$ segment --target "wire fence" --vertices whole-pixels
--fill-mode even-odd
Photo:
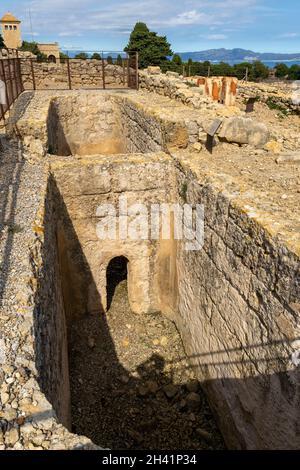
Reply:
[[[73,58],[66,54],[62,54],[57,57],[53,55],[36,57],[32,54],[12,49],[2,49],[0,53],[0,121],[5,120],[5,115],[20,94],[25,90],[57,90],[88,89],[108,89],[125,88],[137,90],[139,86],[138,69],[138,52],[96,52],[92,54],[82,53]]]
[[[18,97],[24,90],[22,79],[20,59],[18,58],[7,58],[3,59],[0,59],[0,119],[1,121],[5,120],[5,115],[15,101]]]
[[[187,63],[178,64],[168,61],[160,66],[164,74],[169,71],[176,72],[180,75],[186,78],[193,77],[210,77],[223,76],[234,77],[243,82],[264,82],[272,84],[277,84],[281,82],[290,85],[296,80],[298,76],[296,72],[293,72],[295,76],[287,74],[283,76],[277,74],[277,68],[268,68],[268,70],[256,71],[253,68],[253,64],[238,64],[231,66],[228,64],[220,64],[212,63],[210,66],[200,62],[195,62],[191,64]],[[299,81],[300,79],[300,70],[299,73]]]
[[[82,57],[71,58],[64,56],[54,60],[53,55],[51,60],[39,60],[36,58],[21,58],[21,70],[25,89],[40,90],[75,89],[86,88],[84,89],[95,88],[109,89],[122,88],[138,89],[138,53],[132,53],[122,57],[113,57],[100,54],[92,58]]]
[[[168,71],[176,72],[186,78],[197,76],[205,77],[218,76],[230,76],[238,78],[240,80],[248,81],[251,77],[251,70],[247,67],[241,67],[235,71],[229,70],[225,68],[221,68],[216,64],[211,65],[207,65],[203,63],[193,63],[190,65],[187,63],[175,64],[170,61],[160,66],[163,73],[165,73]]]

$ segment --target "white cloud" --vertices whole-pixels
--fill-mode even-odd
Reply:
[[[166,20],[162,23],[164,23],[167,25],[173,26],[186,25],[199,25],[201,24],[208,25],[214,20],[212,16],[205,13],[194,10],[190,10],[192,11],[188,11],[180,13],[176,16]]]
[[[294,32],[290,32],[282,34],[279,36],[282,38],[295,38],[300,36],[300,33]]]
[[[224,34],[210,34],[206,36],[202,36],[209,40],[223,40],[227,39],[227,36]]]
[[[82,36],[82,33],[75,33],[71,31],[64,31],[59,33],[58,32],[58,36],[63,37],[77,37]]]
[[[22,35],[28,37],[28,36],[33,37],[41,36],[40,35],[40,33],[38,32],[24,31],[23,29]]]
[[[28,2],[30,4],[34,29],[49,39],[54,40],[56,36],[63,37],[75,37],[83,36],[87,42],[91,35],[102,37],[108,35],[128,35],[137,21],[144,21],[152,29],[161,34],[169,34],[169,30],[176,30],[182,26],[185,31],[179,29],[179,33],[188,36],[188,30],[199,26],[203,26],[203,35],[211,28],[215,27],[216,33],[211,34],[211,40],[226,39],[225,32],[237,26],[242,29],[248,22],[254,22],[259,7],[265,0],[182,0],[178,3],[171,0],[110,0],[110,2],[100,2],[96,0],[39,0],[33,0],[26,2],[21,0],[24,6],[24,10],[28,11]],[[28,14],[23,19],[24,26],[28,31],[30,28]]]

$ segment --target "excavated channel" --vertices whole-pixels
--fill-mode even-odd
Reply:
[[[205,397],[188,363],[178,331],[173,323],[159,314],[151,315],[136,315],[131,312],[127,294],[127,281],[123,273],[119,272],[116,279],[111,279],[113,292],[111,306],[107,314],[91,314],[73,323],[69,335],[69,360],[72,412],[72,429],[74,433],[87,436],[96,444],[113,449],[152,449],[167,450],[194,449],[224,449],[224,443]]]

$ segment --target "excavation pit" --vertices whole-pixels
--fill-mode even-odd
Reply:
[[[127,282],[123,281],[117,285],[111,306],[107,315],[88,315],[72,324],[70,329],[69,350],[70,380],[72,411],[72,431],[78,434],[87,436],[97,445],[112,449],[147,449],[151,450],[210,449],[224,449],[224,443],[206,399],[193,372],[189,367],[179,334],[174,323],[158,314],[146,315],[134,315],[130,309],[127,296]]]
[[[47,344],[41,342],[38,356],[43,359],[39,369],[42,388],[62,423],[72,432],[88,437],[97,445],[114,449],[146,449],[179,450],[183,448],[198,449],[224,449],[224,442],[204,394],[193,370],[189,365],[180,336],[175,325],[173,308],[175,301],[172,283],[176,282],[171,268],[176,251],[176,240],[102,240],[97,237],[97,225],[102,219],[98,212],[100,204],[117,204],[120,193],[127,198],[128,204],[139,202],[150,208],[151,204],[176,200],[178,193],[174,191],[175,173],[170,156],[162,153],[157,155],[110,156],[86,157],[83,166],[75,159],[52,162],[52,175],[48,183],[49,218],[51,237],[56,241],[57,259],[56,270],[53,274],[60,299],[59,304],[52,306],[45,316],[37,318],[36,332],[40,336],[45,328],[51,333]],[[132,215],[128,223],[135,223]]]
[[[33,370],[29,383],[34,392],[34,409],[25,395],[19,399],[27,423],[18,430],[25,447],[29,448],[26,424],[34,420],[34,429],[40,429],[50,448],[95,448],[95,444],[115,448],[173,448],[182,449],[183,445],[202,448],[223,448],[216,422],[229,449],[299,449],[299,439],[299,217],[295,208],[299,202],[297,166],[278,166],[269,155],[255,154],[247,148],[230,147],[230,155],[218,145],[213,156],[193,150],[201,124],[198,113],[176,102],[152,93],[63,93],[35,94],[22,112],[16,128],[22,140],[25,168],[34,186],[27,200],[41,203],[35,217],[32,213],[23,246],[29,274],[28,295],[24,300],[22,287],[15,297],[21,301],[16,309],[24,320],[12,331],[33,331],[32,314],[34,319],[34,342],[29,333],[16,355],[16,362]],[[101,205],[108,204],[116,208],[116,216],[125,214],[119,197],[126,197],[129,207],[139,201],[150,211],[152,204],[188,204],[193,212],[198,204],[203,204],[205,211],[205,234],[202,247],[197,250],[188,250],[183,240],[157,237],[131,241],[119,238],[99,239],[99,226],[104,219]],[[106,136],[90,141],[95,147],[87,148],[89,130],[101,120],[104,96],[115,115],[117,149]],[[113,281],[109,267],[120,257],[127,260],[127,273],[122,269],[120,279]],[[170,416],[177,419],[186,432],[180,443],[170,428]],[[199,394],[200,400],[193,395],[193,411],[187,406],[188,392]],[[159,433],[154,432],[152,417],[158,411]],[[194,379],[198,381],[210,405],[210,411],[199,387],[195,393]],[[92,367],[101,371],[106,389]],[[110,412],[123,414],[115,423]],[[134,225],[138,218],[131,212],[129,222]],[[77,113],[71,130],[66,123]],[[65,98],[73,103],[59,108]],[[65,108],[71,110],[68,118],[63,116]],[[258,158],[264,171],[257,171]],[[24,243],[30,242],[30,257]],[[44,424],[46,414],[52,422]],[[114,364],[105,370],[105,362]],[[86,387],[89,399],[83,399]],[[108,298],[112,286],[115,294]],[[99,355],[108,359],[100,363]],[[47,433],[51,423],[51,438]]]
[[[48,118],[48,153],[61,156],[78,155],[102,155],[135,153],[139,152],[144,153],[161,150],[163,143],[162,131],[159,122],[152,118],[145,118],[138,110],[126,105],[120,100],[108,93],[96,94],[82,94],[61,96],[51,100]]]

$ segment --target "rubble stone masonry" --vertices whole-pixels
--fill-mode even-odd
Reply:
[[[160,312],[174,321],[181,335],[190,364],[206,392],[228,447],[235,449],[300,449],[299,357],[300,353],[300,285],[299,192],[293,189],[299,175],[298,167],[281,166],[278,179],[278,166],[269,155],[258,154],[254,146],[240,147],[227,143],[213,154],[197,151],[206,119],[215,119],[219,106],[210,100],[207,109],[203,108],[203,96],[199,93],[199,110],[155,93],[144,92],[75,92],[36,93],[21,97],[16,108],[11,133],[17,132],[23,147],[24,164],[35,190],[40,206],[33,205],[28,220],[28,247],[23,254],[31,273],[27,282],[20,276],[20,321],[14,327],[13,336],[24,339],[11,351],[12,339],[7,332],[2,344],[3,371],[0,444],[1,448],[28,449],[33,447],[62,448],[94,448],[92,442],[68,432],[70,401],[68,389],[67,330],[73,315],[80,316],[105,307],[106,268],[112,257],[124,255],[129,259],[129,300],[134,314]],[[203,204],[205,213],[204,247],[197,251],[187,251],[182,240],[99,241],[96,232],[97,208],[101,202],[115,202],[122,193],[133,202]],[[25,378],[12,364],[26,364]],[[290,192],[281,186],[282,180],[290,182]],[[23,412],[12,412],[12,403]],[[169,94],[182,93],[175,87]],[[265,171],[256,171],[260,162]]]

